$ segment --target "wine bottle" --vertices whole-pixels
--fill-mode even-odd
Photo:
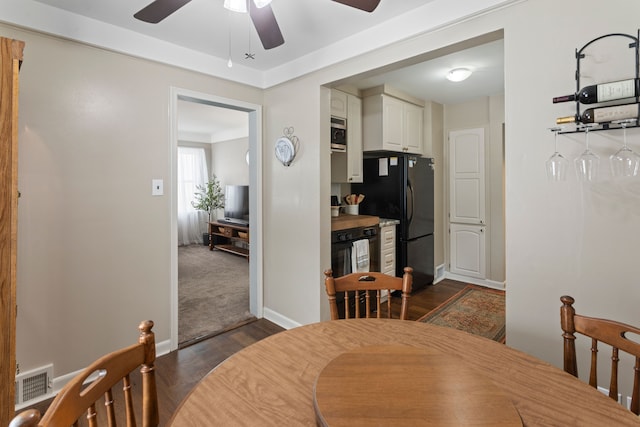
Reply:
[[[626,104],[614,106],[586,109],[581,116],[573,116],[561,117],[556,120],[557,124],[573,123],[580,122],[585,124],[592,123],[607,123],[618,120],[630,119],[639,117],[640,109],[639,111],[640,103],[632,103],[630,104]]]
[[[639,96],[640,92],[640,80],[636,78],[588,86],[581,89],[578,93],[559,97],[553,98],[553,103],[565,102],[578,100],[581,104],[590,104],[599,102],[603,102]]]

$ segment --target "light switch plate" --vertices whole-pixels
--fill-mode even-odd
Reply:
[[[163,180],[161,179],[152,179],[152,195],[155,196],[162,196],[163,194]]]

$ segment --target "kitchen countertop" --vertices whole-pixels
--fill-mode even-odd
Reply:
[[[395,219],[393,219],[379,218],[379,226],[382,227],[396,225],[400,224],[400,221]]]
[[[331,231],[336,231],[359,227],[366,227],[377,226],[380,221],[379,217],[375,216],[365,215],[355,215],[341,214],[337,217],[331,217]]]

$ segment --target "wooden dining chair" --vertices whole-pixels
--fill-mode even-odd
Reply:
[[[578,378],[576,351],[575,346],[576,332],[591,338],[591,359],[589,384],[596,389],[598,385],[597,372],[597,364],[598,342],[605,343],[612,347],[611,362],[611,372],[609,388],[609,397],[618,401],[618,372],[619,350],[635,356],[634,378],[630,410],[638,416],[640,412],[640,344],[629,339],[625,334],[630,333],[640,337],[640,329],[629,325],[611,320],[595,318],[576,314],[573,305],[575,301],[571,296],[562,296],[560,299],[562,303],[561,312],[561,327],[563,331],[564,351],[564,370]]]
[[[138,343],[108,354],[98,359],[63,387],[54,399],[42,418],[38,410],[32,409],[22,412],[15,417],[8,427],[30,427],[35,426],[50,427],[88,425],[92,427],[98,426],[98,420],[105,418],[109,427],[116,426],[118,421],[124,421],[121,426],[136,426],[136,413],[142,414],[140,419],[142,427],[159,426],[159,416],[155,375],[155,336],[151,330],[154,324],[152,321],[143,321],[139,326],[140,334]],[[140,366],[141,386],[141,397],[133,392],[132,387],[137,380],[132,374]],[[122,398],[118,395],[114,402],[114,395],[113,391],[118,383],[122,388]],[[134,402],[141,402],[141,406],[134,407]],[[81,419],[86,413],[86,421]]]
[[[380,272],[354,273],[335,278],[331,269],[325,271],[325,284],[330,306],[332,320],[338,320],[341,315],[338,308],[337,295],[344,296],[344,318],[354,317],[358,318],[363,317],[370,318],[374,312],[377,318],[382,318],[383,291],[387,291],[386,312],[386,317],[391,319],[391,291],[401,291],[401,309],[399,317],[402,321],[407,319],[408,301],[412,287],[412,275],[413,269],[405,266],[402,278],[394,277]],[[352,301],[354,306],[353,317],[350,307]],[[365,304],[364,310],[360,309],[361,301]]]

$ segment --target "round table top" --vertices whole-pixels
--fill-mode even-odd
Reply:
[[[420,348],[404,345],[382,345],[361,347],[344,353],[329,362],[319,375],[314,386],[314,406],[320,427],[344,427],[370,426],[373,420],[386,421],[387,425],[412,427],[425,426],[452,426],[522,427],[522,421],[514,405],[502,390],[481,373],[465,366],[461,359],[434,349]]]
[[[516,408],[525,426],[639,426],[638,417],[584,382],[541,360],[497,342],[460,331],[419,322],[384,319],[350,319],[316,323],[280,332],[247,347],[231,356],[205,376],[183,401],[170,422],[171,426],[317,426],[313,400],[313,386],[320,372],[334,359],[344,353],[368,346],[385,345],[403,345],[439,351],[461,361],[461,365],[483,375],[504,393]],[[562,352],[562,340],[558,339],[558,352]]]

